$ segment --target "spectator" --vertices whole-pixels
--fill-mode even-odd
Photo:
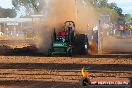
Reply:
[[[0,32],[0,36],[3,36],[3,32]]]
[[[124,26],[122,25],[119,26],[120,35],[122,38],[124,30]]]

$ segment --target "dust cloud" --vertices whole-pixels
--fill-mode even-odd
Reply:
[[[79,33],[83,33],[87,34],[88,29],[90,29],[96,26],[98,19],[97,13],[96,12],[93,7],[89,4],[86,5],[83,0],[46,0],[47,4],[42,11],[43,13],[44,11],[45,19],[44,17],[44,21],[45,22],[41,23],[41,30],[39,30],[39,40],[42,41],[37,43],[39,43],[38,45],[39,49],[45,53],[49,51],[47,51],[50,47],[52,39],[52,35],[54,28],[55,28],[57,32],[63,30],[64,22],[67,21],[74,21],[76,25],[76,32]]]

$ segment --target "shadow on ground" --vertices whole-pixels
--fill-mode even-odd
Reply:
[[[72,83],[58,82],[49,82],[35,81],[0,81],[0,86],[4,86],[4,88],[9,88],[7,87],[12,88],[80,88],[82,87],[78,84],[80,83]]]
[[[39,69],[54,70],[79,70],[83,67],[90,68],[92,70],[101,70],[116,71],[132,71],[132,64],[73,64],[65,63],[67,64],[59,63],[0,63],[0,69]]]

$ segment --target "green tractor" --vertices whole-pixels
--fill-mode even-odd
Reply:
[[[76,34],[75,29],[76,29],[75,27],[75,23],[72,21],[66,21],[64,24],[64,30],[58,33],[56,33],[55,29],[53,35],[53,40],[51,45],[51,49],[49,49],[48,54],[49,56],[56,55],[64,55],[68,56],[77,55],[88,55],[88,49],[89,47],[87,35],[83,34]]]

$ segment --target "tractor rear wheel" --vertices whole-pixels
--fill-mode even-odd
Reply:
[[[79,55],[88,55],[88,47],[89,49],[88,39],[87,35],[81,34],[80,34],[76,36],[76,45],[75,43],[76,47],[76,50]]]

